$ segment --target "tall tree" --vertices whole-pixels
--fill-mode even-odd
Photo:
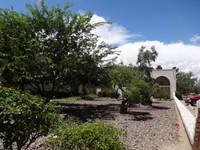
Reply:
[[[137,63],[139,70],[143,73],[146,80],[149,81],[151,80],[152,62],[155,62],[156,59],[158,55],[158,54],[154,46],[151,47],[150,50],[145,50],[145,48],[146,47],[142,46],[141,47],[139,50],[139,52],[137,58]]]
[[[28,13],[20,14],[13,10],[1,9],[0,18],[0,41],[1,56],[0,61],[1,69],[2,67],[1,74],[4,86],[13,85],[24,87],[27,84],[33,87],[40,93],[44,93],[49,89],[52,93],[67,85],[72,87],[76,90],[79,85],[87,86],[88,83],[92,83],[96,84],[101,78],[102,66],[106,63],[105,58],[109,55],[114,54],[115,47],[113,47],[103,42],[98,45],[98,37],[90,32],[95,28],[103,24],[102,22],[94,24],[90,23],[93,15],[90,11],[86,15],[81,15],[77,13],[71,13],[70,9],[70,5],[66,4],[63,10],[58,6],[53,6],[50,10],[45,4],[43,0],[41,2],[41,7],[34,5],[27,4]]]

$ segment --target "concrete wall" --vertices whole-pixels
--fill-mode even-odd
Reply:
[[[170,82],[170,97],[173,98],[173,92],[177,91],[176,90],[176,70],[174,69],[155,69],[157,70],[153,70],[151,75],[153,75],[151,76],[155,79],[162,76],[167,78]]]
[[[191,148],[193,150],[200,150],[200,101],[198,101],[196,111],[196,117],[191,114],[191,113],[182,103],[174,94],[174,98],[176,106],[176,108],[177,108],[182,121],[186,132],[190,142]]]

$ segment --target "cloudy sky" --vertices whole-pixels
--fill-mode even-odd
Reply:
[[[94,13],[93,22],[104,21],[111,21],[112,25],[105,25],[96,29],[93,32],[101,36],[101,39],[110,44],[117,45],[121,53],[118,59],[123,61],[126,65],[130,63],[135,64],[136,62],[138,51],[141,46],[146,46],[147,49],[154,45],[159,54],[154,66],[160,65],[166,69],[170,69],[174,66],[185,72],[192,71],[195,75],[200,77],[200,0],[122,0],[79,0],[46,0],[47,5],[51,6],[59,3],[62,8],[66,2],[73,3],[74,5],[71,9],[71,11],[84,13],[90,10]],[[38,3],[40,0],[0,0],[0,8],[10,8],[11,4],[15,10],[21,11],[25,11],[25,3]]]

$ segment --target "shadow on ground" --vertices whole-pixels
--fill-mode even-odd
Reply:
[[[151,114],[152,113],[147,112],[135,111],[131,111],[133,112],[128,112],[128,114],[133,115],[133,120],[136,121],[144,121],[153,119],[153,118]]]
[[[64,104],[59,104],[59,105],[61,109],[60,113],[64,116],[64,120],[65,119],[69,117],[74,117],[80,122],[84,122],[96,120],[115,120],[116,114],[119,113],[120,109],[120,104],[105,104],[101,105],[89,104],[67,103],[62,103]],[[152,114],[147,110],[149,109],[144,109],[141,107],[134,107],[128,110],[128,114],[124,114],[126,115],[130,115],[132,119],[130,120],[139,121],[144,121],[153,119],[153,118]],[[170,109],[169,107],[161,106],[159,106],[156,102],[150,109],[150,110],[154,110],[156,111],[157,109],[162,110],[166,110]]]
[[[157,106],[153,105],[152,108],[164,110],[166,110],[171,109],[169,107],[161,106]]]
[[[119,104],[115,104],[101,105],[97,105],[75,104],[69,104],[71,105],[66,104],[62,104],[61,107],[61,114],[64,114],[64,118],[73,117],[75,117],[78,121],[83,122],[91,121],[99,119],[100,120],[114,120],[115,118],[115,113],[118,112],[119,112],[120,106]]]

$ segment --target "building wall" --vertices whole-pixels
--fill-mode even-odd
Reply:
[[[153,70],[151,75],[153,75],[151,76],[155,79],[162,76],[167,78],[170,82],[170,87],[169,85],[170,89],[170,97],[173,98],[173,92],[177,91],[176,90],[176,70],[174,69],[155,69],[157,70]]]

